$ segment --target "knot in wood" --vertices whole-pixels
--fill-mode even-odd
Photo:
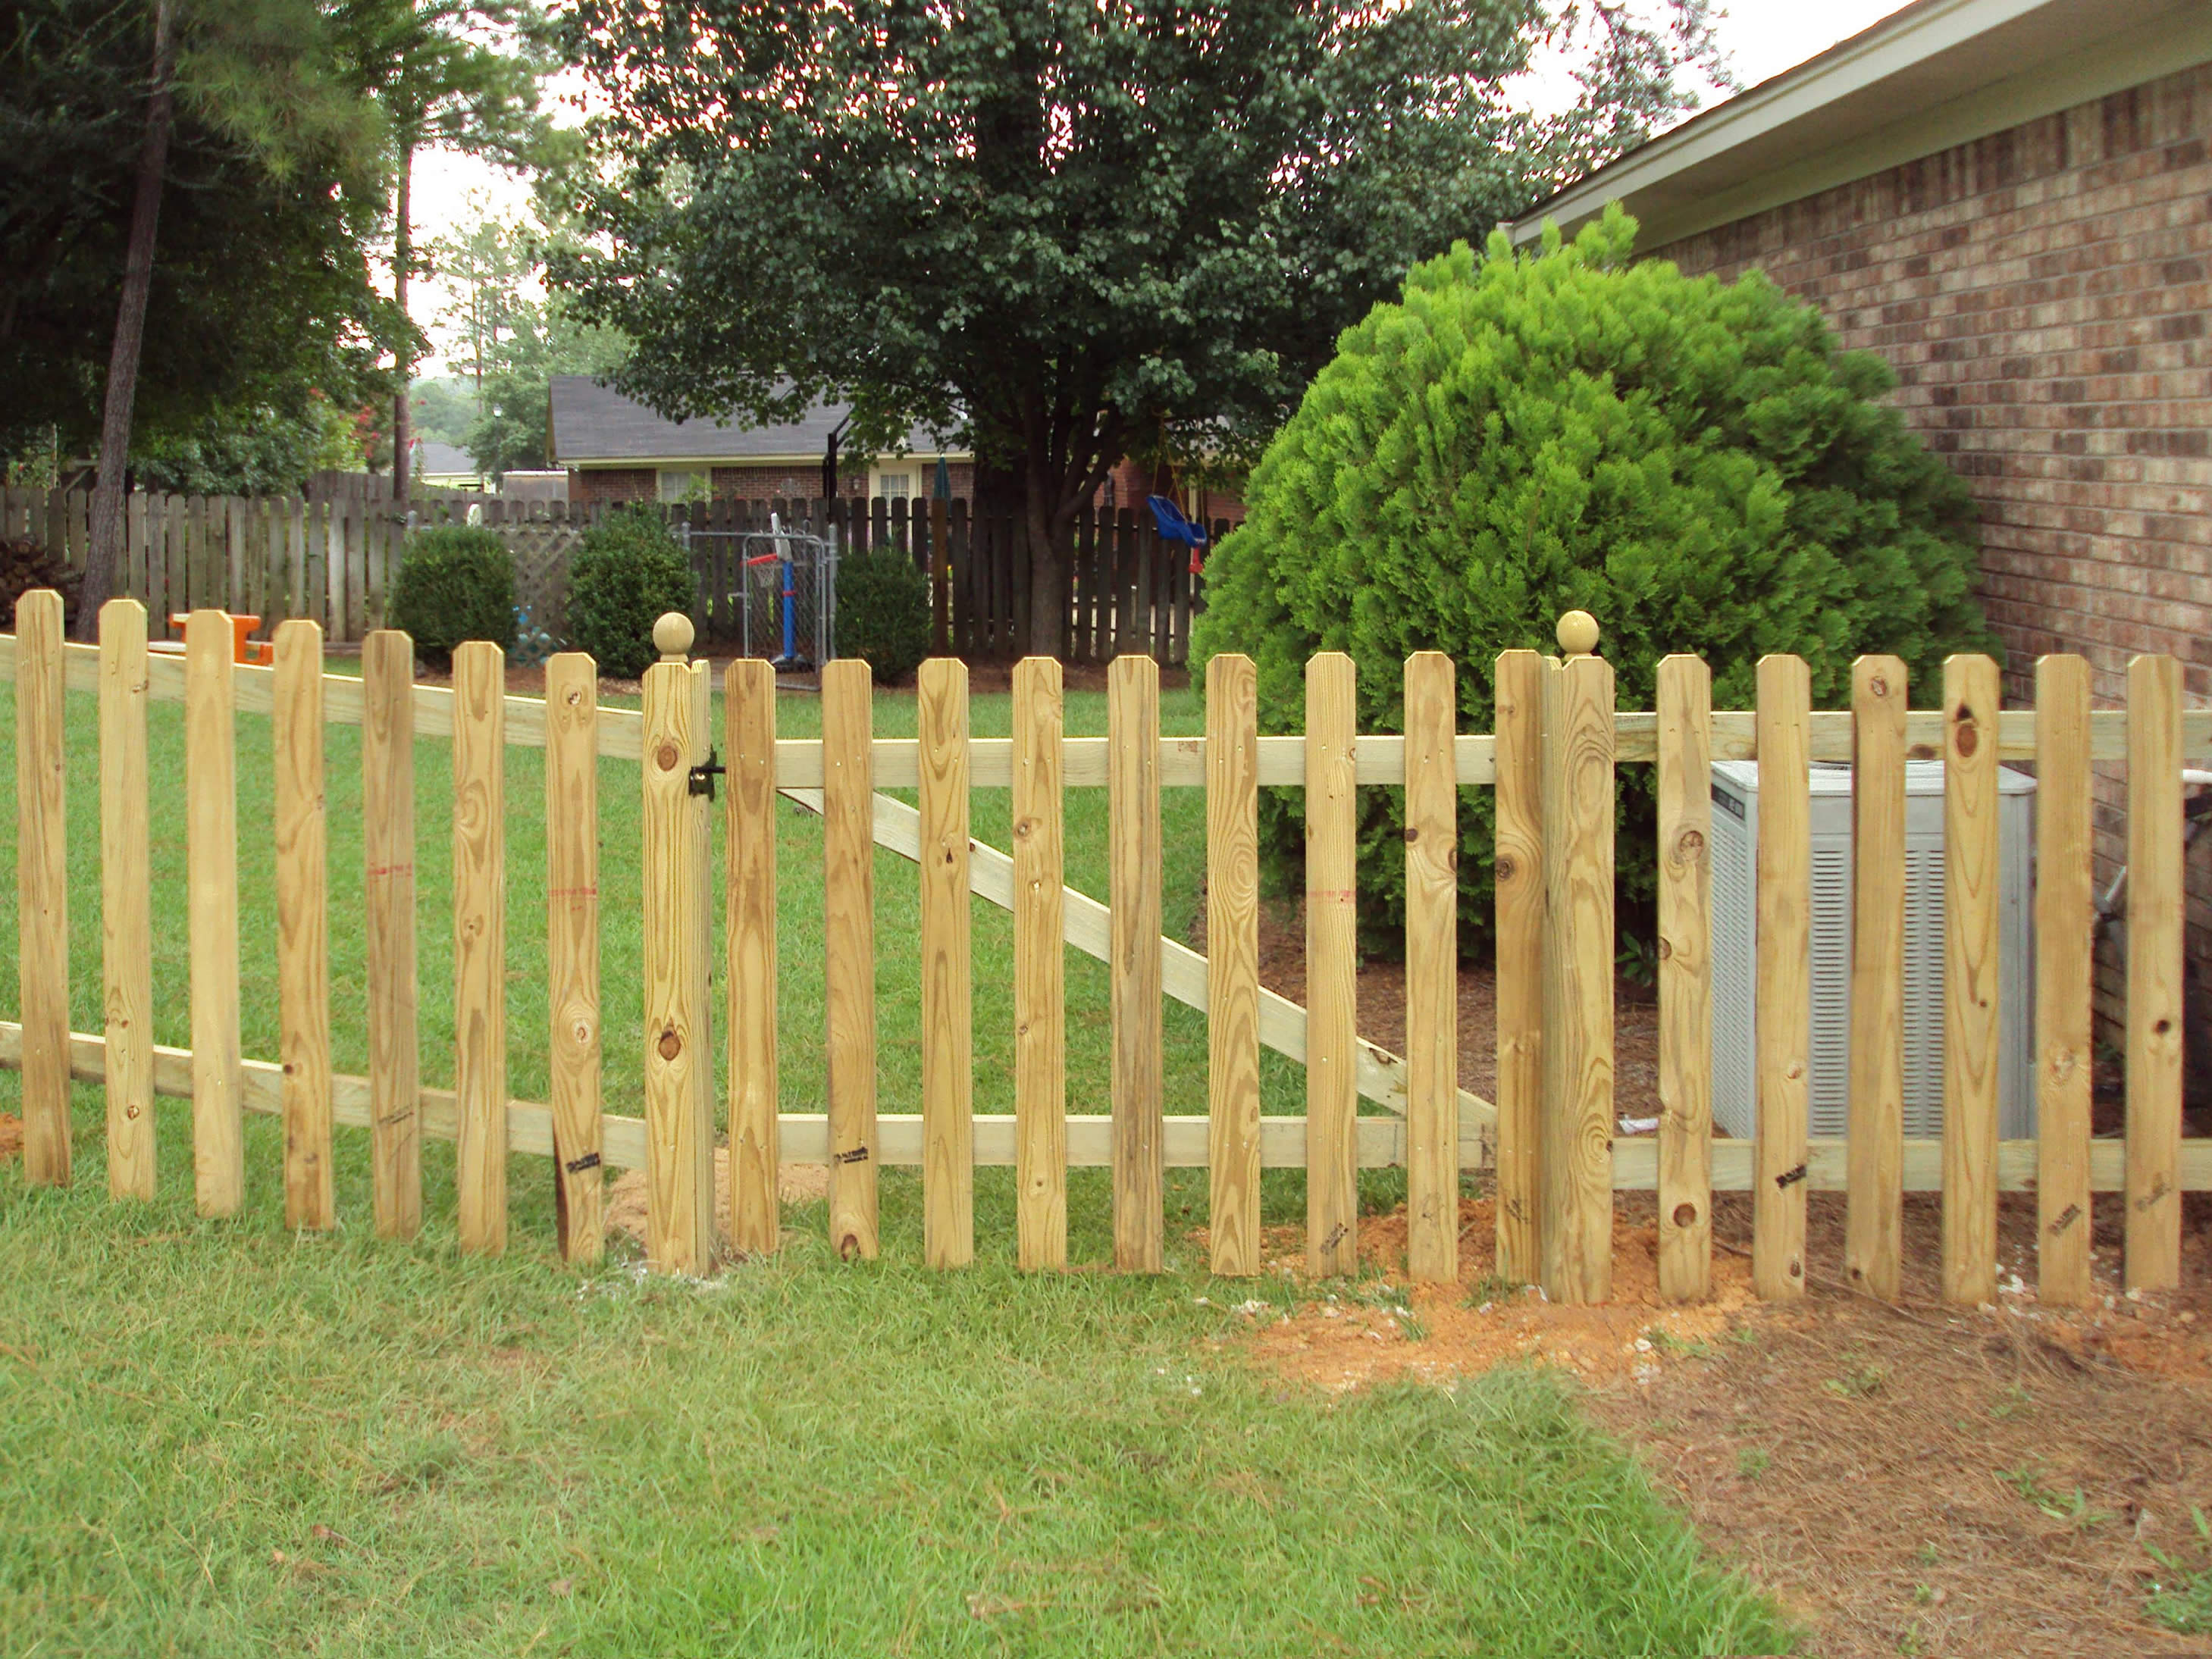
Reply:
[[[1670,940],[1662,935],[1659,939],[1657,945],[1657,954],[1662,961],[1670,960],[1674,953],[1674,948]]]
[[[1403,840],[1409,845],[1417,842],[1419,836],[1418,826],[1408,824],[1403,830]]]
[[[657,1044],[657,1049],[661,1058],[665,1061],[673,1062],[682,1052],[683,1045],[682,1038],[673,1028],[664,1029]]]
[[[1495,864],[1495,876],[1498,880],[1507,881],[1515,878],[1518,873],[1516,860],[1508,856],[1498,858]]]
[[[1960,757],[1971,757],[1977,752],[1978,746],[1978,729],[1972,722],[1971,711],[1963,708],[1960,711],[1960,723],[1955,729],[1954,745]]]
[[[1701,855],[1705,847],[1705,837],[1701,831],[1693,829],[1684,831],[1678,839],[1677,847],[1680,856],[1686,860],[1693,860]]]
[[[665,743],[656,750],[655,760],[657,767],[663,771],[672,770],[678,763],[681,757],[678,749],[673,744]]]
[[[1687,1229],[1695,1224],[1698,1218],[1697,1206],[1693,1203],[1686,1201],[1677,1205],[1672,1213],[1673,1224],[1679,1228]]]

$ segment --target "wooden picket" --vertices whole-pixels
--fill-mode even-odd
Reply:
[[[1209,1261],[1224,1275],[1256,1272],[1264,1170],[1305,1170],[1309,1267],[1324,1275],[1357,1268],[1356,1171],[1392,1164],[1407,1170],[1407,1272],[1417,1281],[1454,1278],[1462,1180],[1487,1158],[1527,1201],[1499,1240],[1565,1302],[1608,1297],[1614,1192],[1656,1193],[1662,1291],[1690,1301],[1711,1294],[1714,1194],[1751,1189],[1753,1285],[1762,1297],[1799,1296],[1824,1265],[1806,1260],[1808,1194],[1844,1193],[1844,1273],[1870,1294],[1902,1293],[1902,1194],[1942,1192],[1944,1296],[1989,1298],[2000,1193],[2035,1188],[2040,1279],[2054,1304],[2091,1294],[2088,1211],[2096,1194],[2125,1203],[2125,1281],[2154,1289],[2178,1282],[2179,1193],[2212,1188],[2212,1145],[2180,1135],[2181,770],[2212,756],[2212,714],[2184,710],[2175,664],[2139,659],[2124,710],[2093,711],[2080,659],[2045,659],[2034,710],[2002,714],[1987,659],[1954,659],[1940,710],[1907,713],[1904,665],[1876,657],[1854,665],[1851,711],[1812,711],[1803,662],[1766,658],[1756,711],[1712,711],[1706,665],[1679,656],[1659,665],[1655,713],[1619,712],[1587,618],[1562,623],[1563,660],[1501,657],[1493,734],[1458,732],[1454,665],[1426,653],[1404,665],[1405,733],[1355,736],[1351,661],[1314,659],[1303,737],[1260,737],[1254,667],[1237,656],[1209,665],[1205,738],[1161,738],[1156,649],[1180,637],[1174,580],[1155,563],[1147,608],[1109,673],[1109,737],[1064,737],[1057,663],[1018,665],[1011,738],[971,738],[965,669],[950,659],[924,667],[915,739],[875,738],[866,665],[830,665],[819,740],[778,740],[769,666],[738,662],[726,678],[729,1241],[742,1255],[776,1248],[781,1158],[831,1164],[831,1241],[848,1255],[878,1250],[877,1170],[921,1170],[924,1259],[952,1268],[975,1257],[974,1170],[1009,1164],[1017,1172],[1016,1257],[1029,1270],[1066,1265],[1069,1166],[1109,1170],[1115,1265],[1139,1273],[1166,1267],[1165,1170],[1207,1170]],[[406,637],[373,630],[359,680],[323,674],[318,625],[288,620],[271,669],[234,665],[223,616],[196,608],[183,660],[146,653],[142,607],[112,602],[98,648],[64,645],[52,596],[29,595],[0,657],[16,678],[21,1023],[0,1024],[0,1062],[23,1070],[28,1179],[67,1180],[70,1076],[106,1081],[110,1191],[131,1198],[155,1191],[154,1098],[192,1099],[194,1186],[208,1214],[244,1206],[244,1110],[282,1116],[287,1224],[332,1227],[340,1127],[368,1128],[377,1230],[404,1237],[420,1224],[420,1138],[458,1142],[457,1236],[465,1249],[505,1246],[508,1156],[553,1158],[562,1255],[587,1264],[599,1254],[605,1169],[647,1170],[648,1261],[659,1270],[705,1273],[720,1259],[714,1209],[708,688],[683,618],[665,618],[643,711],[600,708],[589,659],[554,658],[545,700],[507,697],[495,647],[464,647],[449,690],[416,684]],[[1711,1134],[1711,760],[1758,759],[1757,1134],[1748,1144]],[[1659,799],[1660,1131],[1615,1140],[1612,1030],[1615,771],[1656,763]],[[1940,749],[1946,757],[1946,1107],[1942,1141],[1902,1137],[1905,756]],[[1850,1134],[1808,1139],[1810,764],[1855,764]],[[645,792],[645,1117],[602,1110],[597,763],[610,757],[641,766]],[[2034,758],[2040,774],[2036,1022],[2039,1142],[2001,1141],[1995,1106],[1998,760]],[[829,1075],[826,1115],[779,1110],[775,842],[781,792],[823,812]],[[545,748],[549,1105],[507,1100],[504,750],[517,743]],[[2089,1137],[2090,765],[2120,759],[2130,775],[2128,1131],[2124,1145]],[[420,1087],[416,1024],[412,748],[417,734],[453,743],[455,1088]],[[150,1042],[147,703],[183,702],[193,1048]],[[1358,788],[1406,790],[1407,1058],[1356,1036],[1352,853]],[[1498,791],[1499,1077],[1522,1090],[1508,1114],[1456,1088],[1457,791]],[[370,1075],[334,1074],[329,982],[331,928],[325,833],[324,730],[362,726]],[[236,714],[272,715],[280,1060],[239,1054]],[[872,870],[878,844],[913,859],[921,885],[922,1110],[877,1114]],[[100,694],[103,1031],[70,1032],[63,778],[68,691]],[[1257,796],[1263,787],[1306,792],[1310,1011],[1259,987]],[[1015,1111],[974,1112],[971,896],[1014,912]],[[1207,788],[1208,957],[1160,937],[1161,789]],[[1070,943],[1107,959],[1114,1029],[1107,1114],[1067,1112],[1063,956]],[[1161,1000],[1172,994],[1208,1017],[1208,1116],[1165,1116]],[[1110,908],[1063,887],[1063,793],[1108,789]],[[183,523],[178,592],[203,599],[249,512]],[[886,544],[961,568],[956,514],[886,511]],[[1305,1063],[1305,1118],[1259,1114],[1260,1047]],[[1012,855],[969,839],[970,792],[1013,787]],[[970,547],[980,641],[1018,638]],[[920,791],[918,809],[876,793],[877,784]]]

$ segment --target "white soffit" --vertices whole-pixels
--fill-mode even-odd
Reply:
[[[1640,246],[1650,248],[2212,59],[2212,0],[1922,0],[1803,64],[1718,105],[1551,198],[1508,228],[1516,244],[1534,240],[1547,219],[1571,230],[1617,199],[1641,221]]]

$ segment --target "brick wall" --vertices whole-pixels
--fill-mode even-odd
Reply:
[[[2212,240],[2212,64],[2101,99],[1653,250],[1692,272],[1732,276],[1754,266],[1826,312],[1844,345],[1880,352],[1898,371],[1894,403],[1912,426],[1967,479],[1981,507],[1983,590],[1989,617],[2008,647],[2007,696],[2029,701],[2035,655],[2064,649],[2088,657],[2100,704],[2120,702],[2131,654],[2166,652],[2181,659],[2192,705],[2212,695],[2212,356],[2205,335]],[[2212,861],[2198,855],[2190,872],[2192,1038],[2212,1020]],[[2097,781],[2097,853],[2106,875],[2124,857],[2124,779],[2105,768]],[[2101,989],[2118,989],[2109,964]]]
[[[654,500],[657,493],[657,475],[653,469],[572,468],[568,471],[568,499],[571,503],[611,502]]]
[[[822,483],[818,463],[712,467],[711,492],[714,498],[763,501],[781,499],[813,499]],[[658,471],[648,468],[592,468],[569,470],[569,500],[606,501],[653,501],[658,497]],[[869,475],[866,459],[862,458],[842,465],[839,482],[843,494],[857,497],[866,493]],[[974,497],[974,465],[967,461],[948,464],[952,499],[968,501]],[[934,460],[915,464],[926,495],[934,485]]]

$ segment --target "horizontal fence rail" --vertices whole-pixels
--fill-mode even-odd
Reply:
[[[322,674],[319,631],[289,623],[270,670],[232,664],[219,616],[198,613],[183,659],[148,653],[143,608],[112,602],[98,648],[64,643],[56,595],[26,595],[0,662],[16,684],[21,1020],[0,1024],[0,1064],[22,1073],[27,1180],[70,1180],[70,1079],[106,1085],[111,1186],[118,1197],[151,1193],[155,1097],[189,1097],[200,1208],[241,1208],[240,1113],[283,1117],[287,1220],[329,1227],[333,1126],[368,1127],[378,1231],[404,1238],[421,1224],[421,1138],[457,1142],[463,1246],[495,1254],[507,1244],[506,1157],[556,1159],[562,1255],[596,1259],[605,1168],[647,1172],[647,1259],[664,1271],[707,1272],[726,1247],[714,1200],[717,1045],[724,1042],[737,1248],[774,1249],[780,1161],[830,1164],[833,1242],[848,1255],[878,1251],[878,1169],[921,1170],[927,1260],[951,1269],[973,1258],[975,1167],[1016,1169],[1023,1265],[1064,1266],[1067,1168],[1110,1170],[1116,1264],[1155,1272],[1164,1263],[1163,1170],[1207,1169],[1212,1266],[1225,1275],[1257,1271],[1260,1171],[1305,1170],[1310,1271],[1350,1272],[1358,1263],[1357,1170],[1408,1168],[1408,1271],[1425,1280],[1457,1273],[1461,1177],[1487,1167],[1497,1182],[1500,1269],[1570,1303],[1609,1297],[1613,1194],[1656,1194],[1662,1291],[1685,1300],[1711,1293],[1711,1194],[1752,1193],[1753,1286],[1767,1298],[1804,1294],[1808,1192],[1847,1194],[1846,1273],[1865,1290],[1896,1295],[1904,1193],[1942,1194],[1944,1295],[1987,1299],[1999,1193],[2035,1191],[2045,1297],[2087,1298],[2092,1195],[2124,1198],[2126,1284],[2157,1289],[2179,1277],[2179,1194],[2212,1188],[2212,1142],[2181,1139],[2180,766],[2212,756],[2212,712],[2185,711],[2170,659],[2137,659],[2126,709],[2090,711],[2078,659],[2045,658],[2038,711],[2002,711],[1986,659],[1952,659],[1940,713],[1908,713],[1902,664],[1863,659],[1849,712],[1809,711],[1802,662],[1765,659],[1756,711],[1712,711],[1705,664],[1668,658],[1653,712],[1622,712],[1587,617],[1561,623],[1562,658],[1505,653],[1492,733],[1456,732],[1451,662],[1419,653],[1405,667],[1410,734],[1354,734],[1354,666],[1330,654],[1310,664],[1305,737],[1260,736],[1249,663],[1216,660],[1203,738],[1159,736],[1155,663],[1125,656],[1109,676],[1110,736],[1065,737],[1056,665],[1021,665],[1010,739],[970,738],[965,671],[941,659],[925,672],[919,738],[876,738],[866,665],[830,665],[820,739],[778,738],[768,665],[729,665],[719,723],[689,618],[664,617],[641,711],[600,708],[588,658],[554,658],[546,700],[506,696],[501,653],[471,645],[450,690],[416,685],[404,636],[372,634],[361,679]],[[1759,757],[1757,1135],[1713,1133],[1712,760]],[[1620,764],[1656,764],[1660,805],[1659,1134],[1616,1140],[1613,1057],[1614,805]],[[1808,1133],[1808,775],[1815,759],[1856,767],[1850,1135]],[[1905,1138],[1900,1089],[1905,761],[1946,762],[1944,1135]],[[2125,761],[2130,812],[2125,1138],[2093,1139],[2087,1109],[2091,893],[2077,786],[2094,761]],[[604,1113],[594,757],[635,762],[645,792],[645,1020],[612,1045],[643,1067],[645,1116]],[[2007,757],[2036,763],[2046,884],[2035,894],[2037,1140],[1999,1135],[1996,766]],[[830,1089],[823,1114],[777,1109],[776,795],[823,818]],[[145,1014],[146,706],[185,705],[193,1048],[152,1046]],[[371,1076],[335,1076],[330,1063],[329,938],[322,798],[326,725],[363,725]],[[453,738],[456,1087],[419,1086],[411,866],[414,736]],[[239,1054],[235,714],[273,714],[283,1058]],[[1356,1035],[1354,800],[1363,785],[1408,791],[1407,1056]],[[1497,790],[1498,1102],[1457,1088],[1454,875],[1458,787]],[[107,1030],[69,1030],[64,777],[69,690],[98,696]],[[506,834],[498,755],[507,745],[547,747],[548,1021],[528,1036],[505,1028]],[[872,915],[876,848],[913,865],[927,975],[919,1113],[878,1109]],[[1306,892],[1310,1010],[1258,985],[1256,790],[1304,788],[1313,842]],[[970,896],[1012,910],[1019,945],[1015,1112],[973,1110]],[[1206,788],[1211,957],[1158,935],[1160,789]],[[1106,962],[1115,1030],[1105,1111],[1069,1112],[1062,1049],[1066,945]],[[1063,886],[1060,854],[1066,787],[1109,791],[1110,904]],[[1164,1113],[1160,1004],[1173,998],[1209,1018],[1208,1114]],[[1258,1048],[1306,1066],[1306,1116],[1261,1115]],[[513,1041],[550,1043],[551,1100],[508,1099],[507,1056]],[[967,803],[976,787],[1014,790],[1012,851],[972,839]],[[724,1008],[710,1016],[708,918],[718,901],[729,916]],[[719,807],[697,780],[719,753],[730,781]],[[710,812],[725,813],[723,866],[711,868]]]

